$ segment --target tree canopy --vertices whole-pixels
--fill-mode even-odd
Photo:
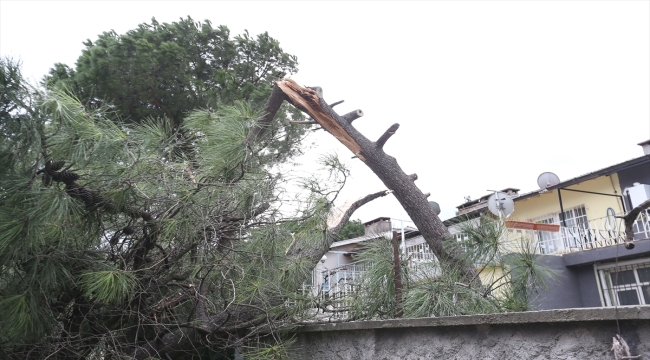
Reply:
[[[242,348],[243,344],[277,344],[269,334],[309,315],[311,298],[301,291],[318,259],[295,255],[289,248],[328,250],[327,237],[323,237],[331,201],[343,183],[335,179],[348,171],[337,161],[324,160],[325,172],[316,193],[308,185],[300,195],[286,193],[292,180],[296,188],[314,181],[317,175],[301,181],[280,168],[281,158],[263,155],[264,144],[272,143],[273,133],[265,131],[254,144],[246,138],[262,116],[247,102],[234,102],[216,109],[191,112],[178,128],[166,117],[129,124],[123,123],[109,105],[86,107],[71,93],[58,89],[42,91],[23,85],[17,64],[2,60],[2,137],[0,144],[0,307],[1,347],[4,356],[21,359],[114,357],[129,356],[142,359],[153,356],[179,358]],[[335,237],[342,225],[327,234]],[[329,183],[334,185],[333,192],[326,191]],[[280,211],[290,203],[293,209]],[[182,338],[186,342],[164,340]]]
[[[362,222],[358,219],[352,220],[346,223],[341,231],[339,235],[340,239],[349,239],[357,237],[364,235],[364,227]]]
[[[82,102],[95,106],[111,103],[125,120],[139,122],[149,118],[168,118],[176,125],[191,111],[198,108],[215,109],[220,104],[229,104],[236,100],[249,101],[254,108],[260,108],[269,96],[274,80],[280,79],[297,71],[297,57],[284,52],[277,41],[266,32],[253,37],[248,32],[232,37],[227,26],[212,27],[208,19],[201,24],[188,17],[172,23],[160,23],[154,19],[124,34],[118,34],[114,31],[103,32],[95,41],[87,40],[74,69],[64,64],[56,64],[45,79],[45,84],[52,86],[64,84],[70,88]]]

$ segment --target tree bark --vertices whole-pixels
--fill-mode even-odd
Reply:
[[[650,200],[647,200],[636,207],[623,217],[624,221],[626,237],[625,242],[625,247],[629,250],[634,249],[635,246],[633,242],[634,238],[633,226],[639,214],[644,210],[650,207]]]
[[[332,224],[329,225],[324,235],[324,240],[322,244],[316,246],[312,243],[306,243],[300,239],[294,240],[287,250],[286,255],[290,258],[307,258],[315,267],[318,262],[329,250],[333,242],[338,240],[338,235],[354,212],[363,205],[377,198],[385,196],[391,192],[387,190],[383,190],[363,197],[353,202],[339,214]]]
[[[350,122],[339,116],[322,98],[322,90],[318,88],[308,88],[302,87],[289,78],[275,83],[282,90],[292,104],[308,114],[326,130],[335,137],[370,168],[393,193],[416,226],[438,259],[447,267],[459,272],[468,283],[480,285],[480,281],[475,266],[464,255],[459,246],[446,249],[442,242],[452,236],[430,206],[427,200],[428,195],[423,193],[414,183],[414,177],[405,174],[394,157],[387,154],[383,151],[383,145],[395,132],[399,125],[395,124],[388,129],[377,142],[371,141],[353,127]]]

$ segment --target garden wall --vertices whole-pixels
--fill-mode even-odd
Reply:
[[[292,359],[370,359],[374,360],[395,359],[500,359],[614,359],[612,349],[612,338],[617,332],[617,311],[613,308],[581,308],[517,313],[428,318],[354,322],[334,324],[308,325],[300,329],[293,350]],[[630,346],[632,355],[642,355],[639,359],[650,360],[650,306],[629,306],[618,308],[618,317],[621,334]]]

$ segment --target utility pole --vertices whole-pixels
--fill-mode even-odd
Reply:
[[[403,315],[402,290],[402,283],[401,274],[400,259],[398,239],[399,239],[399,234],[397,231],[393,231],[392,236],[392,244],[394,256],[394,279],[396,303],[396,317],[400,319]]]

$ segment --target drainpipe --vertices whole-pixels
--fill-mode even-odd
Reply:
[[[402,251],[405,256],[406,256],[407,253],[405,239],[405,235],[404,222],[403,220],[399,220],[401,221],[401,231],[402,247]]]
[[[565,222],[563,206],[561,194],[561,189],[559,188],[557,189],[558,193],[559,203],[561,212],[560,213],[560,218],[563,226],[566,227],[566,222]]]
[[[399,318],[403,317],[403,308],[402,287],[401,268],[400,263],[400,259],[398,247],[398,235],[395,230],[392,234],[392,245],[393,249],[394,281],[395,292],[396,310],[396,317]]]
[[[619,210],[622,212],[620,213],[625,213],[625,205],[623,199],[624,198],[620,195],[618,195],[613,179],[611,174],[609,177],[615,195],[616,194],[618,196],[623,207],[622,206],[622,210],[619,206]]]

